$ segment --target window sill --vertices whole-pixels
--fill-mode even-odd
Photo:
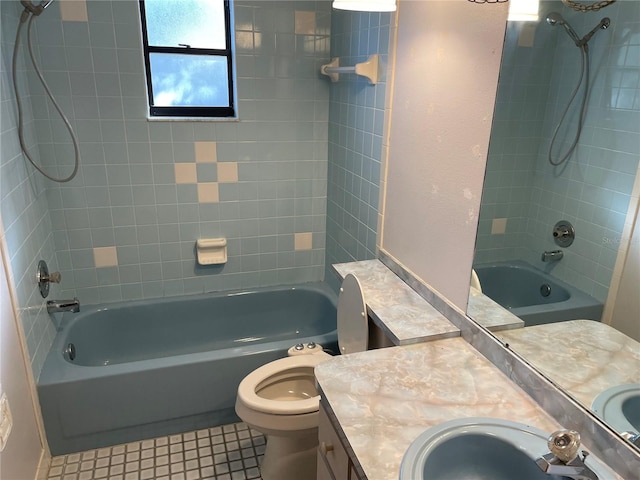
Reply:
[[[146,116],[147,121],[152,122],[166,122],[164,121],[173,122],[238,122],[241,120],[237,117],[182,117],[160,116],[150,116]]]

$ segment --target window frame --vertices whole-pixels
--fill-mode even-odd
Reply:
[[[235,99],[233,49],[233,36],[231,16],[231,0],[224,0],[225,28],[225,49],[193,48],[189,46],[153,46],[148,44],[147,23],[145,8],[145,0],[139,0],[140,15],[147,90],[149,113],[152,118],[173,117],[183,118],[187,117],[212,118],[222,118],[227,119],[236,117]],[[151,66],[150,57],[151,53],[166,53],[184,55],[209,55],[217,57],[226,57],[227,69],[228,74],[227,83],[229,98],[229,106],[155,106],[153,99],[153,85],[151,75]]]

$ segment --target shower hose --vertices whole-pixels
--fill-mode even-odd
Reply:
[[[78,141],[71,125],[52,93],[43,76],[36,62],[33,51],[31,37],[31,29],[34,16],[25,11],[22,15],[18,25],[12,61],[12,69],[14,89],[16,100],[18,116],[18,135],[20,145],[26,157],[35,169],[47,178],[55,182],[62,183],[68,182],[76,176],[79,167],[80,155]],[[47,173],[37,164],[29,153],[24,138],[24,122],[22,104],[17,83],[17,59],[22,28],[26,20],[27,15],[29,18],[27,24],[27,41],[29,54],[36,73],[48,96],[64,123],[70,134],[74,148],[75,162],[72,173],[68,177],[62,178],[55,178]]]
[[[579,141],[582,132],[586,110],[586,106],[589,90],[589,78],[590,74],[589,55],[587,43],[580,46],[581,58],[581,67],[580,76],[576,86],[571,95],[568,103],[556,127],[549,147],[548,156],[549,163],[554,166],[559,166],[566,162],[574,151]],[[561,125],[564,123],[569,110],[575,99],[584,80],[585,84],[580,109],[577,128],[573,142],[564,154],[559,154],[557,159],[554,161],[552,151],[556,142]]]

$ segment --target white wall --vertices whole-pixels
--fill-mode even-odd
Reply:
[[[613,311],[610,323],[613,327],[640,342],[640,298],[638,295],[640,283],[640,217],[636,211],[635,222],[631,237],[627,254],[615,300],[613,307]]]
[[[466,307],[477,225],[507,14],[507,4],[479,4],[463,1],[440,0],[422,1],[399,1],[399,20],[389,153],[381,248],[463,311]]]
[[[0,383],[2,392],[7,394],[13,419],[13,426],[4,450],[0,455],[0,480],[30,480],[36,478],[39,462],[44,451],[39,437],[29,379],[23,356],[10,296],[4,260],[4,239],[0,222],[0,233],[2,257],[0,261]]]

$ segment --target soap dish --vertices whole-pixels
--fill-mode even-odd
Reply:
[[[197,260],[200,265],[210,265],[223,264],[227,262],[227,243],[226,238],[213,238],[209,239],[197,239],[196,246]]]

